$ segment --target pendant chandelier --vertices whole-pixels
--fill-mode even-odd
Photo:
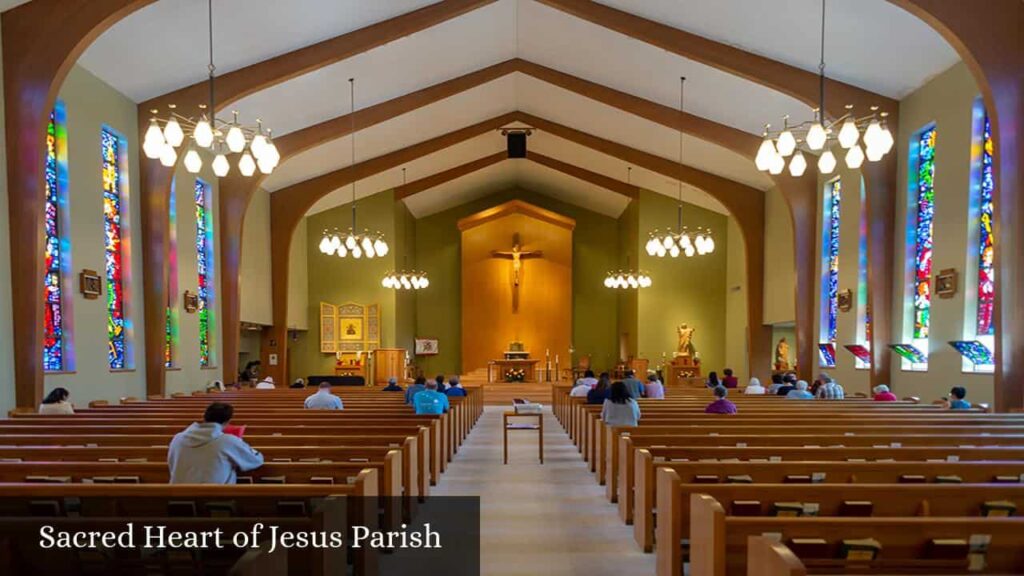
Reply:
[[[627,255],[627,270],[609,271],[604,281],[604,286],[608,288],[621,289],[637,289],[650,287],[652,284],[652,278],[643,270],[635,271],[629,267],[629,259]]]
[[[158,159],[164,167],[174,167],[178,159],[178,148],[185,144],[186,131],[189,135],[184,160],[185,169],[194,175],[201,170],[203,163],[199,150],[206,150],[215,155],[211,166],[216,177],[224,177],[229,173],[231,165],[227,155],[238,155],[237,168],[242,175],[248,177],[254,175],[257,169],[263,174],[271,174],[280,161],[280,155],[272,140],[270,130],[264,130],[259,119],[254,127],[242,125],[239,121],[238,112],[233,110],[231,122],[216,118],[214,85],[215,71],[213,52],[213,27],[212,0],[208,0],[209,32],[208,103],[199,105],[199,119],[178,113],[175,104],[168,104],[167,118],[158,118],[159,109],[153,109],[148,128],[144,136],[143,151],[149,159]]]
[[[715,245],[711,234],[711,230],[698,227],[691,233],[682,223],[683,202],[682,197],[682,180],[677,180],[677,194],[678,198],[677,215],[677,224],[675,230],[669,229],[661,232],[657,229],[650,233],[645,248],[649,256],[664,257],[668,256],[675,258],[683,254],[687,257],[709,254],[714,251]],[[685,77],[680,77],[680,99],[679,112],[681,117],[684,109],[684,99]],[[683,160],[683,134],[681,128],[678,132],[679,137],[678,162],[681,167]]]
[[[383,257],[389,252],[389,247],[380,231],[372,234],[366,230],[358,234],[356,224],[356,180],[354,174],[351,183],[352,201],[351,205],[352,217],[352,223],[347,232],[341,234],[337,228],[330,230],[324,229],[324,234],[319,244],[319,250],[326,255],[336,255],[341,258],[351,257],[357,259],[364,257],[371,259],[378,256]],[[351,127],[350,133],[351,143],[351,166],[355,166],[355,139],[356,135],[354,109],[354,78],[349,78],[351,105],[350,113]]]
[[[390,271],[385,274],[382,280],[382,287],[398,290],[417,290],[429,287],[429,280],[425,272],[419,271],[407,271],[403,268],[401,271]],[[406,182],[406,168],[402,168],[403,187]],[[403,217],[403,237],[405,230],[405,220]]]
[[[808,165],[803,150],[810,152],[822,151],[817,163],[818,171],[823,175],[831,174],[837,166],[836,154],[844,154],[844,161],[849,169],[859,169],[866,159],[871,162],[879,161],[890,152],[894,144],[894,139],[887,125],[887,112],[878,113],[878,106],[871,106],[869,114],[859,117],[854,113],[852,105],[845,105],[845,115],[829,123],[825,116],[825,0],[822,0],[822,17],[819,74],[819,107],[814,110],[815,118],[790,127],[788,116],[784,117],[782,131],[773,131],[770,124],[766,124],[762,142],[755,159],[757,169],[775,175],[781,174],[786,166],[786,158],[790,158],[789,171],[793,177],[802,177]],[[833,152],[834,144],[839,144],[839,150]]]

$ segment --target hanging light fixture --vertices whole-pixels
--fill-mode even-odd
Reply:
[[[662,232],[656,229],[649,234],[649,238],[645,246],[646,251],[650,256],[661,257],[669,256],[675,258],[682,254],[688,257],[713,253],[715,245],[710,229],[699,227],[691,233],[682,223],[683,202],[682,197],[682,181],[677,179],[678,192],[677,223],[675,230],[670,229]],[[758,159],[775,163],[777,157],[784,167],[774,143],[766,140],[762,145],[762,149],[758,154]],[[679,112],[681,117],[684,107],[684,97],[685,77],[680,77],[680,99]],[[681,167],[683,161],[683,132],[679,130],[678,162]],[[769,153],[768,147],[772,148]],[[771,166],[772,171],[776,168]]]
[[[178,114],[175,104],[168,104],[168,114],[166,118],[160,119],[160,109],[153,109],[148,128],[144,136],[143,152],[149,159],[158,159],[163,166],[173,167],[178,161],[178,148],[185,146],[184,162],[187,172],[194,174],[202,169],[203,161],[198,149],[206,150],[215,155],[211,168],[218,177],[227,176],[231,167],[227,155],[238,155],[237,165],[240,173],[247,177],[254,175],[258,166],[261,174],[271,174],[281,158],[268,129],[265,133],[259,118],[254,127],[240,124],[238,111],[232,111],[232,120],[226,121],[216,118],[214,92],[215,70],[213,50],[213,25],[212,0],[208,0],[209,34],[208,102],[199,106],[199,118]]]
[[[619,289],[637,289],[650,287],[652,284],[652,279],[646,272],[641,270],[635,271],[629,267],[629,258],[627,255],[627,270],[609,271],[604,281],[604,286],[608,288]]]
[[[417,290],[429,287],[429,280],[425,272],[419,271],[406,271],[404,267],[401,271],[390,271],[385,274],[382,280],[382,286],[386,288],[390,288],[398,290]],[[402,175],[403,187],[406,183],[406,168],[402,167]],[[403,237],[405,232],[405,221],[403,217]],[[407,260],[407,256],[403,256],[404,260]]]
[[[773,131],[770,124],[766,124],[762,141],[755,158],[755,164],[758,170],[774,175],[782,174],[787,158],[792,156],[789,166],[789,173],[795,177],[802,176],[807,166],[807,162],[800,150],[802,142],[808,152],[822,152],[817,164],[820,174],[830,174],[837,166],[836,152],[830,150],[834,144],[847,151],[844,155],[846,166],[852,169],[860,168],[864,161],[877,162],[890,152],[894,144],[894,139],[887,125],[888,112],[879,112],[878,106],[871,106],[868,114],[860,117],[855,114],[852,105],[846,105],[845,115],[829,123],[825,116],[825,0],[822,1],[821,46],[819,69],[819,106],[814,111],[814,118],[792,127],[788,124],[789,116],[784,117],[782,131]]]
[[[385,256],[390,250],[381,232],[371,233],[366,229],[361,233],[357,232],[356,221],[356,180],[354,176],[351,182],[352,202],[352,223],[347,232],[341,234],[337,228],[330,230],[324,230],[324,234],[318,246],[319,250],[326,255],[336,255],[341,258],[350,257],[359,259],[364,256],[369,259]],[[356,136],[354,108],[354,78],[349,78],[350,87],[351,153],[351,166],[355,165],[355,141]]]

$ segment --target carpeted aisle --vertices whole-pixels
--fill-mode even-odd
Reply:
[[[545,465],[538,464],[535,432],[513,432],[510,438],[510,464],[502,465],[502,413],[506,407],[488,407],[461,450],[432,493],[438,495],[478,495],[481,499],[481,531],[482,575],[578,575],[651,576],[655,570],[654,554],[643,554],[632,538],[632,529],[619,521],[614,504],[609,503],[575,447],[549,410],[545,408]]]

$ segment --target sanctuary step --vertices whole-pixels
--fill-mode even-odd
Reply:
[[[487,369],[477,369],[460,377],[461,382],[466,385],[483,387],[484,393],[484,404],[494,406],[511,406],[513,398],[526,398],[532,401],[550,406],[552,383],[531,383],[487,382]]]

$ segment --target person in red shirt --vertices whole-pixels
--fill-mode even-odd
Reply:
[[[722,384],[728,389],[734,389],[738,387],[738,378],[733,375],[733,370],[730,368],[724,368],[723,373]]]
[[[724,386],[718,386],[712,390],[717,400],[706,406],[705,413],[720,414],[733,414],[737,413],[737,409],[734,403],[726,399],[728,391]]]
[[[882,384],[873,388],[874,396],[874,401],[880,401],[889,402],[898,401],[898,397],[892,393],[887,385]]]

